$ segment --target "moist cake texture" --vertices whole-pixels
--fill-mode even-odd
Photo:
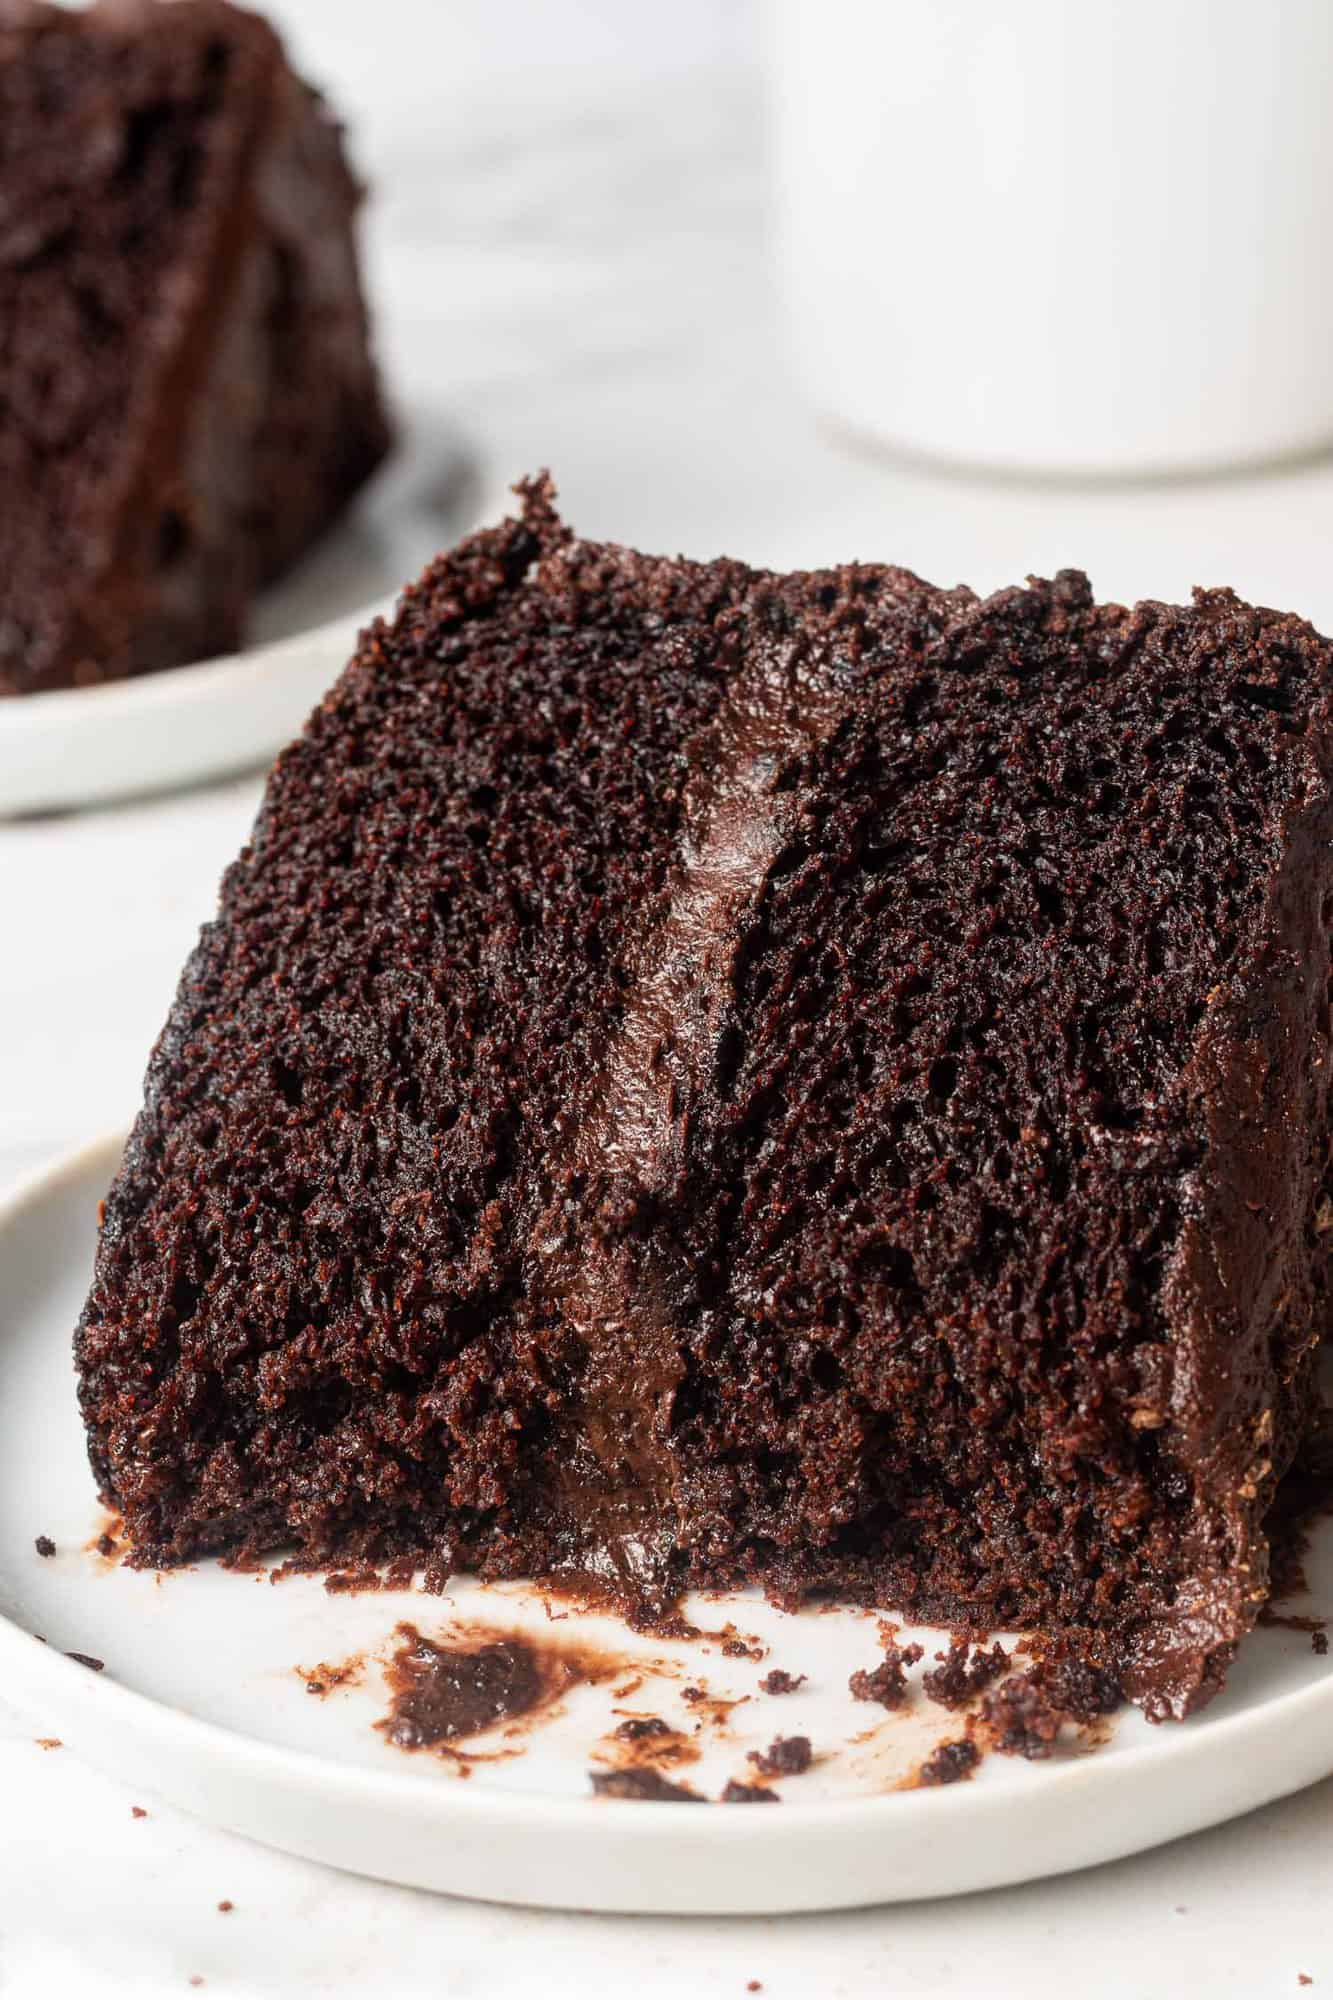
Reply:
[[[686,1584],[757,1580],[785,1600],[832,1589],[958,1629],[1037,1625],[1079,1641],[1155,1716],[1182,1715],[1213,1692],[1267,1595],[1266,1508],[1312,1415],[1314,1351],[1325,1325],[1333,777],[1329,646],[1306,624],[1209,591],[1188,607],[1099,605],[1077,572],[978,599],[872,564],[783,577],[575,541],[537,481],[516,518],[439,558],[380,624],[272,775],[256,828],[186,969],[106,1213],[76,1355],[94,1473],[145,1563],[290,1547],[313,1562],[413,1553],[492,1575],[581,1571],[635,1600],[664,1601]]]
[[[359,197],[325,106],[290,71],[278,39],[259,17],[218,0],[110,0],[76,13],[29,0],[0,0],[0,548],[0,697],[94,683],[228,650],[240,642],[251,596],[290,566],[325,529],[384,454],[389,438],[369,349],[352,232]]]

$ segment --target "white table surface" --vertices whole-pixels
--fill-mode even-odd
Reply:
[[[548,463],[578,528],[655,547],[789,564],[858,555],[904,561],[936,579],[986,587],[1077,562],[1106,596],[1178,595],[1219,580],[1333,626],[1333,467],[1327,462],[1224,483],[1081,491],[984,483],[895,464],[823,434],[787,377],[767,258],[760,25],[742,0],[627,9],[616,0],[452,0],[448,8],[402,0],[291,0],[274,9],[349,117],[378,197],[366,224],[385,364],[404,409],[418,392],[448,397],[476,454],[480,492]],[[1094,1873],[958,1901],[823,1918],[717,1922],[556,1916],[463,1905],[343,1877],[224,1836],[103,1779],[0,1702],[0,1996],[179,1994],[197,1974],[210,1992],[241,1995],[742,1995],[753,1978],[768,1996],[1205,1995],[1250,2000],[1333,1986],[1333,1781],[1227,1827]],[[143,1064],[187,950],[254,812],[260,782],[253,776],[197,793],[0,827],[0,1187],[133,1111]]]

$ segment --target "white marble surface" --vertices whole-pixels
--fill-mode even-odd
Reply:
[[[1018,488],[896,465],[823,434],[788,380],[767,263],[759,14],[737,0],[627,9],[617,0],[451,0],[448,6],[400,0],[288,0],[279,8],[310,71],[326,79],[356,127],[360,160],[380,192],[367,226],[386,364],[405,409],[422,393],[448,400],[477,454],[479,492],[550,463],[577,526],[642,544],[790,563],[872,554],[983,587],[1077,561],[1106,595],[1166,595],[1220,580],[1333,625],[1333,468],[1326,462],[1224,484],[1091,490]],[[225,1994],[742,1994],[758,1978],[766,1995],[1042,1996],[1201,1993],[1255,2000],[1333,1984],[1333,1781],[1228,1828],[1086,1876],[950,1903],[819,1919],[718,1923],[557,1917],[452,1904],[328,1874],[218,1834],[164,1808],[134,1821],[130,1795],[81,1764],[77,1744],[44,1753],[37,1723],[0,1708],[0,1995],[181,1993],[193,1974]],[[0,1185],[129,1113],[180,963],[254,812],[257,778],[200,793],[0,828]]]

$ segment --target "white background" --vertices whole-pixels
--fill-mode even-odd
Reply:
[[[366,234],[385,365],[406,423],[421,404],[445,405],[475,452],[477,491],[492,496],[522,472],[550,463],[577,528],[650,546],[789,564],[861,556],[903,561],[939,581],[990,587],[1072,562],[1090,569],[1101,595],[1172,595],[1221,580],[1333,627],[1333,472],[1326,463],[1207,485],[1032,489],[903,467],[820,432],[789,378],[768,262],[761,11],[738,0],[504,0],[289,0],[274,9],[308,73],[326,84],[349,122],[358,163],[375,188]],[[543,1916],[452,1904],[327,1874],[211,1832],[164,1808],[132,1821],[129,1794],[32,1741],[42,1728],[0,1708],[0,1995],[186,1993],[193,1973],[219,1994],[740,1994],[757,1977],[768,1995],[1206,1995],[1251,2000],[1333,1985],[1333,1782],[1208,1836],[1086,1876],[957,1902],[822,1919],[717,1923]],[[0,827],[0,1186],[133,1111],[143,1064],[188,946],[253,815],[259,781],[247,776],[209,792]],[[865,255],[891,256],[892,215]]]

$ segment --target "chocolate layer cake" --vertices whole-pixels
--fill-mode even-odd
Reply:
[[[0,0],[0,696],[92,683],[228,650],[240,642],[248,603],[324,530],[385,453],[388,437],[367,338],[352,232],[359,197],[327,110],[289,70],[279,40],[258,17],[218,0],[107,0],[81,13],[20,0]]]
[[[829,1587],[952,1626],[1042,1626],[1082,1636],[1153,1715],[1181,1715],[1212,1692],[1267,1593],[1266,1507],[1311,1414],[1314,1349],[1324,1325],[1330,926],[1333,915],[1333,659],[1310,626],[1211,591],[1187,608],[1098,606],[1076,572],[979,600],[871,565],[782,577],[573,541],[538,483],[516,519],[438,559],[359,653],[272,777],[255,831],[185,972],[108,1207],[77,1355],[94,1470],[144,1563],[289,1547],[314,1561],[412,1552],[495,1576],[574,1569],[651,1600],[693,1583],[756,1579],[786,1598]]]

